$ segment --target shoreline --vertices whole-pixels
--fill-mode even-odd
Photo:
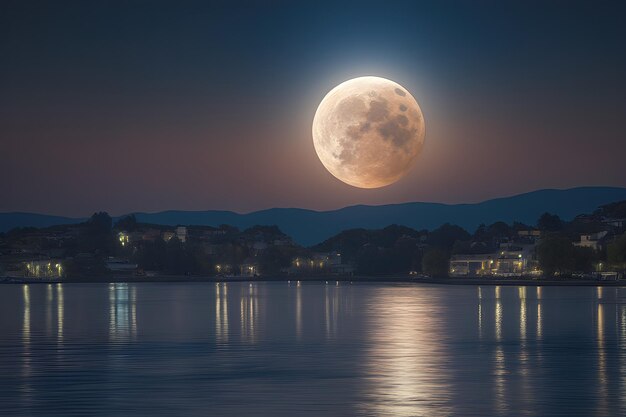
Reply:
[[[450,277],[444,278],[414,277],[401,275],[389,276],[273,276],[257,277],[239,276],[227,277],[205,276],[167,275],[149,277],[145,277],[121,275],[96,277],[88,279],[80,278],[53,279],[49,280],[36,278],[0,277],[0,284],[38,284],[79,283],[84,284],[99,283],[187,283],[272,282],[329,282],[372,283],[382,284],[387,283],[406,283],[432,285],[458,285],[493,286],[593,286],[626,287],[626,280],[609,281],[593,280],[578,280],[572,279],[554,280],[519,278],[468,278]]]

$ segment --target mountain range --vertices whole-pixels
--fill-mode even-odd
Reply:
[[[212,225],[228,224],[242,229],[257,225],[276,225],[298,243],[307,246],[318,243],[343,230],[354,228],[380,228],[393,224],[399,224],[418,229],[433,229],[444,223],[456,224],[472,232],[482,223],[490,224],[496,221],[512,222],[517,221],[528,224],[535,224],[539,216],[545,212],[556,214],[565,220],[570,220],[578,214],[593,212],[598,206],[616,201],[626,200],[626,188],[610,187],[580,187],[565,190],[547,189],[470,204],[450,204],[418,202],[371,206],[357,205],[334,210],[322,211],[294,208],[276,208],[243,214],[230,211],[209,210],[205,211],[165,211],[153,213],[133,212],[139,222],[166,225]],[[86,219],[17,212],[0,213],[0,231],[7,231],[15,227],[41,227],[82,222]]]

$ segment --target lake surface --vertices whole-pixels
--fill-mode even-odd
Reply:
[[[268,283],[78,284],[0,285],[0,416],[74,416],[97,415],[170,416],[491,416],[626,416],[626,288],[423,286],[404,284]]]

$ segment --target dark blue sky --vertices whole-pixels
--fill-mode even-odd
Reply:
[[[626,68],[624,10],[618,3],[530,2],[344,2],[340,4],[317,2],[234,2],[78,1],[33,2],[21,0],[0,3],[0,196],[0,211],[31,211],[82,216],[99,209],[117,213],[171,209],[229,209],[245,211],[283,205],[322,209],[362,203],[378,204],[405,201],[469,202],[541,188],[592,185],[624,185]],[[411,174],[394,185],[376,190],[355,189],[338,181],[325,170],[313,150],[310,127],[316,105],[333,86],[360,75],[376,75],[395,80],[411,91],[421,105],[426,121],[426,145]]]

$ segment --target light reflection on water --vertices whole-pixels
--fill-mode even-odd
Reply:
[[[228,284],[217,283],[216,286],[215,309],[215,332],[216,338],[219,343],[228,343]]]
[[[613,416],[626,414],[626,288],[603,288],[428,286],[293,282],[289,283],[148,284],[77,284],[3,285],[0,290],[0,412],[1,416],[80,415],[207,415],[243,415],[488,416],[547,415],[578,416]]]
[[[130,286],[126,283],[111,283],[108,288],[109,298],[109,339],[113,342],[135,338],[137,331],[137,325],[136,286]],[[60,303],[63,303],[62,292],[60,294]]]
[[[441,330],[444,326],[441,301],[438,294],[410,291],[399,293],[396,288],[380,288],[378,294],[368,307],[370,321],[365,325],[369,328],[367,348],[364,355],[365,372],[368,376],[365,385],[368,400],[363,404],[363,408],[368,414],[380,416],[413,416],[418,415],[445,416],[450,414],[450,406],[446,400],[451,386],[446,363],[448,354],[445,342],[446,335],[442,334]]]

